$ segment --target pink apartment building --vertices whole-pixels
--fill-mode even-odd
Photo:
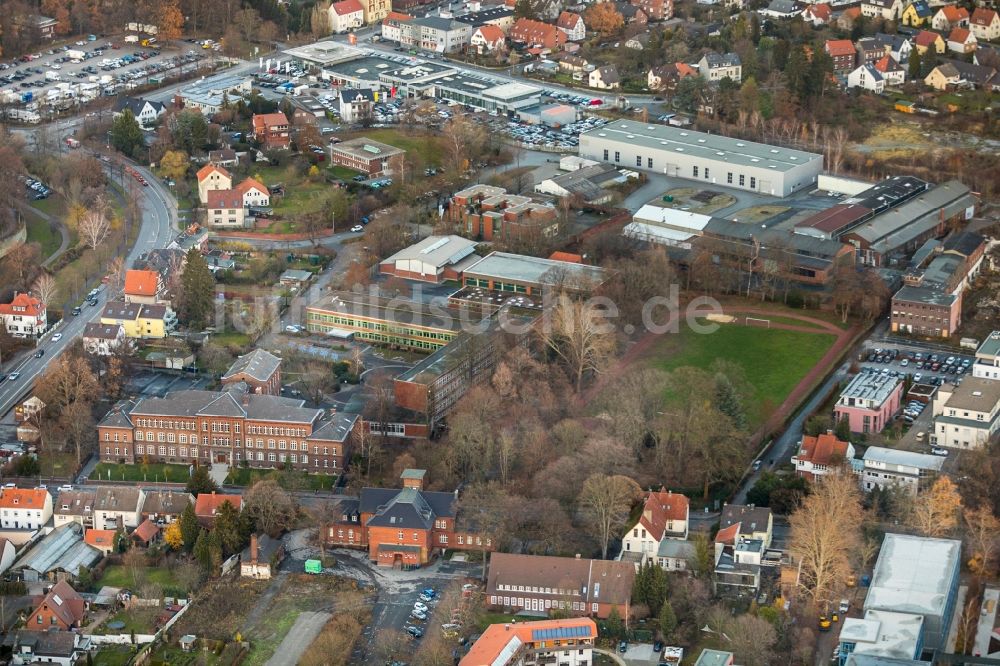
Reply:
[[[891,375],[864,371],[854,377],[841,394],[834,409],[835,421],[847,420],[852,433],[877,433],[883,430],[900,408],[903,385],[900,379]]]

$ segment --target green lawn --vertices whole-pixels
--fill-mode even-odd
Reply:
[[[728,359],[743,368],[747,379],[754,388],[753,404],[748,414],[751,425],[758,425],[779,405],[802,378],[820,359],[836,339],[832,335],[754,328],[734,324],[721,326],[712,334],[699,334],[682,325],[680,334],[664,336],[653,352],[655,366],[668,371],[679,367],[690,366],[706,369],[717,359]]]
[[[328,168],[329,175],[347,181],[351,180],[361,172],[341,165],[335,165]]]
[[[95,480],[128,481],[138,482],[155,481],[166,481],[179,483],[186,482],[189,477],[189,465],[158,463],[122,465],[106,463],[99,463],[90,477]]]
[[[266,470],[260,470],[243,467],[231,468],[225,482],[230,485],[247,486],[253,485],[257,481],[264,478],[275,478],[281,486],[291,489],[328,490],[334,487],[338,479],[338,475],[314,474],[308,474],[301,472]]]
[[[97,666],[125,666],[131,658],[133,653],[130,647],[123,647],[109,646],[101,649],[93,658],[93,663]]]
[[[143,609],[142,611],[136,612],[123,610],[115,615],[109,617],[106,622],[99,627],[97,633],[112,634],[151,634],[156,632],[154,626],[156,614],[156,609]],[[112,622],[119,621],[124,623],[123,627],[119,629],[112,629],[107,626],[108,622]]]
[[[59,249],[61,242],[61,235],[46,221],[32,215],[27,218],[26,228],[27,232],[27,242],[37,242],[41,247],[41,257],[43,261],[52,255]]]
[[[65,213],[65,207],[62,198],[55,195],[51,197],[31,202],[31,206],[48,215],[55,217],[62,217]]]
[[[430,165],[442,165],[444,152],[439,135],[428,134],[422,135],[393,128],[370,128],[359,132],[349,138],[362,136],[399,148],[406,150],[409,155],[419,154],[422,158],[424,163]]]
[[[69,478],[75,475],[78,469],[75,453],[71,452],[43,451],[38,455],[38,461],[41,468],[41,477]]]
[[[110,565],[105,570],[101,578],[97,583],[97,587],[106,586],[133,589],[135,585],[132,576],[126,567],[122,565]],[[168,590],[181,591],[177,589],[177,584],[171,571],[164,567],[146,567],[144,574],[147,582],[155,583],[161,586],[166,594]],[[115,618],[127,621],[125,617]]]
[[[224,346],[230,346],[243,348],[248,347],[251,341],[249,335],[235,331],[227,331],[213,334],[210,339],[216,344]]]

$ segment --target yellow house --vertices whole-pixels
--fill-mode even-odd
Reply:
[[[901,20],[903,25],[913,27],[921,27],[933,20],[933,12],[925,0],[917,0],[911,3],[902,11]]]
[[[919,33],[914,39],[914,47],[923,56],[929,49],[938,54],[944,54],[946,47],[946,43],[942,36],[938,33],[924,30]]]
[[[167,334],[176,324],[176,316],[165,305],[155,304],[129,303],[122,301],[109,301],[102,312],[101,317],[101,323],[107,325],[113,325],[117,324],[122,326],[126,337],[136,339],[160,339],[165,338]]]

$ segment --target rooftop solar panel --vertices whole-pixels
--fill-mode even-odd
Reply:
[[[532,630],[532,641],[538,641],[556,639],[561,639],[587,637],[590,635],[589,627],[584,625],[577,626],[562,627]]]

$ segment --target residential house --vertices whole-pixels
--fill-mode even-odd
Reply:
[[[567,34],[554,25],[525,18],[521,18],[516,21],[508,33],[507,40],[513,43],[522,44],[531,47],[537,47],[555,50],[567,42]]]
[[[858,67],[847,76],[847,89],[859,87],[865,90],[879,94],[883,93],[885,89],[885,80],[881,74],[873,64],[869,63],[865,63]]]
[[[238,190],[232,189],[228,190],[214,190],[208,193],[208,199],[206,203],[206,224],[211,227],[216,228],[224,227],[229,228],[244,228],[248,226],[248,221],[253,218],[248,217],[243,202],[243,198]]]
[[[148,548],[156,543],[161,538],[161,528],[149,518],[145,518],[140,524],[129,536],[133,546],[141,548]]]
[[[234,188],[241,195],[243,206],[247,208],[266,207],[270,205],[270,192],[267,186],[252,177],[248,177]]]
[[[364,13],[364,19],[365,25],[372,25],[380,22],[388,16],[393,7],[391,0],[360,0]]]
[[[138,98],[128,97],[123,97],[118,99],[115,105],[114,112],[115,118],[119,115],[126,109],[130,110],[135,118],[142,127],[147,128],[151,127],[163,114],[166,110],[166,106],[162,103]]]
[[[887,21],[895,21],[899,19],[904,8],[904,4],[903,0],[863,0],[861,4],[860,14],[867,18],[874,18],[879,17]]]
[[[957,60],[950,60],[941,63],[930,72],[924,80],[925,85],[936,90],[942,91],[951,89],[966,88],[993,90],[1000,89],[1000,80],[994,67],[980,66]]]
[[[84,539],[85,543],[90,546],[106,555],[115,551],[117,530],[113,529],[96,529],[90,528],[85,530]]]
[[[679,62],[656,67],[650,69],[647,75],[647,87],[651,90],[656,90],[670,92],[674,91],[680,80],[688,76],[699,76],[698,70],[684,63]]]
[[[478,54],[502,52],[505,48],[506,38],[501,28],[495,25],[489,24],[477,27],[470,39],[470,46],[476,49]]]
[[[732,530],[734,526],[738,526],[733,534],[737,537],[762,541],[765,549],[770,548],[773,534],[773,515],[770,509],[766,507],[758,507],[754,505],[746,505],[726,504],[720,515],[720,530]]]
[[[623,47],[634,50],[641,50],[645,49],[649,42],[652,35],[646,30],[642,30],[627,38]]]
[[[883,42],[873,37],[866,37],[860,39],[855,42],[855,47],[857,52],[858,64],[873,63],[883,56],[885,52],[885,48]]]
[[[119,324],[103,324],[99,322],[88,322],[85,327],[82,337],[83,348],[87,353],[102,356],[108,356],[115,352],[121,345],[125,344],[127,339],[125,335],[124,327]]]
[[[40,336],[47,329],[47,308],[41,300],[27,293],[16,292],[10,303],[0,304],[0,315],[3,319],[4,325],[8,334],[14,337],[23,338]]]
[[[926,0],[914,0],[905,7],[901,15],[901,21],[904,26],[915,27],[922,27],[930,23],[933,17],[933,11]]]
[[[273,150],[288,149],[290,144],[289,121],[283,112],[254,114],[252,118],[252,138],[259,143],[263,150]]]
[[[617,89],[620,87],[620,78],[615,66],[611,65],[607,66],[599,67],[589,73],[588,84],[591,88],[606,90]]]
[[[359,0],[342,0],[330,4],[328,12],[328,17],[331,33],[338,34],[349,32],[361,27],[365,24],[364,9]]]
[[[946,43],[943,37],[939,34],[931,31],[922,30],[913,38],[914,46],[922,56],[929,51],[939,54],[944,54],[946,47]]]
[[[827,40],[824,45],[824,50],[830,57],[833,62],[833,68],[834,72],[845,74],[854,70],[856,61],[857,53],[854,43],[848,39],[841,39],[837,40]]]
[[[648,19],[654,21],[662,21],[673,17],[674,11],[673,0],[631,0],[631,4],[641,9]]]
[[[59,25],[59,21],[55,18],[50,17],[37,14],[22,14],[18,13],[13,18],[12,24],[20,31],[22,31],[34,38],[40,40],[49,40],[54,38],[56,34],[56,29]]]
[[[266,534],[251,534],[249,546],[240,555],[240,576],[263,580],[269,580],[277,570],[277,568],[284,556],[284,548],[281,539],[273,539]]]
[[[702,78],[710,82],[718,82],[725,78],[729,78],[735,83],[741,83],[742,69],[740,57],[734,52],[723,54],[715,52],[709,52],[702,56],[698,64],[698,70]]]
[[[631,595],[636,571],[633,563],[580,558],[493,553],[490,558],[485,597],[487,606],[510,612],[530,611],[536,613],[548,613],[555,609],[573,616],[591,616],[606,619],[614,608],[627,627],[631,620]]]
[[[464,530],[457,525],[456,504],[457,494],[453,492],[431,492],[424,489],[425,470],[405,469],[401,476],[403,487],[399,489],[385,488],[363,488],[359,499],[341,502],[340,519],[327,526],[325,538],[328,545],[367,548],[369,560],[382,566],[410,569],[428,565],[438,553],[448,549],[467,550],[492,550],[492,540],[481,533]]]
[[[741,535],[741,523],[737,522],[726,528],[720,528],[715,537],[714,546],[714,565],[713,588],[716,595],[729,596],[738,596],[746,594],[755,595],[760,586],[762,561],[767,547],[762,539]]]
[[[951,384],[942,385],[934,396],[933,405],[934,430],[932,442],[940,446],[961,449],[981,449],[986,448],[1000,428],[1000,382],[990,379],[975,377],[966,377],[958,387]]]
[[[586,28],[583,17],[580,14],[568,11],[562,11],[556,23],[557,27],[565,34],[568,41],[575,42],[583,41],[586,36]]]
[[[349,123],[357,123],[372,118],[375,101],[375,91],[368,88],[345,88],[340,89],[339,96],[340,116],[343,121]]]
[[[955,28],[968,28],[970,24],[970,15],[966,8],[955,5],[945,5],[937,10],[932,19],[932,28],[937,31],[942,32],[948,32]]]
[[[17,423],[23,423],[27,421],[37,419],[45,408],[46,404],[35,395],[14,406],[15,407],[14,418]]]
[[[889,55],[898,63],[908,63],[913,44],[909,38],[903,35],[891,35],[883,33],[877,33],[873,38],[877,43],[881,45],[885,55]]]
[[[219,510],[224,503],[228,503],[239,513],[242,509],[242,495],[216,493],[214,491],[210,493],[202,493],[197,496],[195,504],[195,513],[200,524],[207,529],[213,528],[215,518]]]
[[[822,2],[808,5],[802,12],[803,21],[809,23],[815,27],[820,27],[829,23],[832,18],[832,9],[829,3]]]
[[[141,518],[150,520],[158,524],[169,524],[180,518],[187,506],[194,503],[194,498],[190,493],[180,490],[153,490],[146,491],[141,510]]]
[[[17,666],[31,664],[46,664],[60,666],[74,666],[91,650],[91,638],[79,632],[54,630],[34,631],[24,629],[12,636],[13,646],[13,653],[11,657],[11,663]]]
[[[564,55],[558,59],[558,67],[560,71],[568,72],[574,74],[579,74],[588,73],[596,68],[580,55]]]
[[[844,466],[849,465],[855,454],[855,450],[852,444],[838,439],[831,430],[816,436],[803,436],[799,450],[791,459],[797,475],[813,481],[824,475],[837,472]]]
[[[74,522],[83,527],[93,527],[93,508],[96,497],[96,490],[73,490],[71,491],[60,491],[57,501],[54,506],[54,526],[58,528]]]
[[[137,303],[127,303],[123,301],[107,301],[101,315],[100,322],[104,325],[122,325],[126,338],[141,339],[162,339],[177,325],[176,315],[163,304],[149,305]]]
[[[944,458],[940,456],[875,446],[869,446],[863,457],[863,466],[861,472],[861,487],[867,492],[877,489],[883,490],[893,487],[901,488],[914,496],[930,487],[942,470]]]
[[[558,663],[562,666],[588,666],[593,663],[593,649],[598,633],[596,622],[588,618],[571,618],[551,620],[534,620],[512,623],[498,623],[490,624],[461,659],[457,666],[525,666],[529,664],[553,664]]]
[[[665,540],[686,541],[688,535],[689,519],[689,501],[686,496],[661,490],[649,492],[644,500],[642,512],[637,522],[627,529],[622,540],[622,550],[618,559],[632,561],[638,566],[649,560],[655,561],[664,568],[670,570],[687,568],[687,557],[659,556],[661,545]]]
[[[131,269],[126,271],[123,292],[123,296],[126,303],[139,303],[152,305],[158,303],[162,288],[160,274],[156,271]]]
[[[648,21],[648,17],[639,5],[635,4],[631,4],[622,0],[615,0],[614,4],[616,11],[622,15],[624,22],[626,26],[632,26],[636,29],[640,29],[647,25]]]
[[[382,20],[382,31],[381,36],[383,40],[399,43],[402,41],[402,24],[413,20],[413,16],[400,12],[392,11]]]
[[[793,0],[771,0],[767,7],[757,10],[759,15],[769,18],[778,19],[790,19],[798,16],[801,12],[799,5]]]
[[[234,149],[227,148],[209,151],[208,158],[209,163],[224,167],[235,167],[239,166],[239,156]]]
[[[53,512],[52,497],[45,488],[32,489],[4,488],[0,498],[0,525],[3,529],[24,530],[39,530],[51,519]]]
[[[40,540],[34,543],[11,567],[10,571],[19,574],[25,582],[37,582],[42,580],[63,579],[75,579],[81,566],[91,567],[102,558],[102,554],[84,542],[84,529],[81,525],[71,522],[50,532]]]
[[[223,386],[242,382],[248,386],[248,392],[278,396],[281,390],[281,358],[263,349],[257,349],[238,358],[221,378],[221,382]]]
[[[94,506],[94,526],[98,529],[136,528],[141,521],[140,514],[146,492],[139,488],[129,487],[102,487],[97,490]]]
[[[885,81],[886,86],[897,86],[901,85],[905,82],[906,74],[906,70],[890,55],[885,55],[873,63],[875,68],[881,75]]]
[[[972,373],[973,377],[988,379],[1000,379],[1000,331],[995,330],[980,344],[976,352],[975,361],[972,366]]]
[[[973,64],[980,66],[991,66],[995,67],[1000,65],[1000,48],[987,45],[980,43],[973,57]]]
[[[974,9],[970,19],[969,26],[977,40],[984,42],[995,42],[1000,40],[1000,13],[994,10],[983,7],[978,7]]]
[[[471,36],[474,29],[471,24],[455,19],[438,16],[427,16],[413,19],[400,25],[402,44],[418,47],[425,50],[440,53],[449,53],[463,50],[469,45]]]
[[[224,167],[210,163],[200,169],[197,173],[199,200],[202,204],[206,204],[208,200],[208,193],[211,191],[222,190],[231,190],[233,181],[232,176]]]
[[[847,421],[851,432],[856,433],[880,433],[889,423],[899,410],[903,384],[897,377],[863,370],[853,378],[846,388],[842,391],[834,409],[834,420],[839,421]]]
[[[485,25],[494,25],[498,27],[506,34],[515,21],[515,12],[513,8],[500,4],[464,14],[456,17],[456,20],[470,24],[475,28]]]
[[[950,51],[962,54],[969,54],[975,52],[977,45],[977,39],[970,29],[962,28],[953,28],[949,34],[947,41],[947,46]]]

